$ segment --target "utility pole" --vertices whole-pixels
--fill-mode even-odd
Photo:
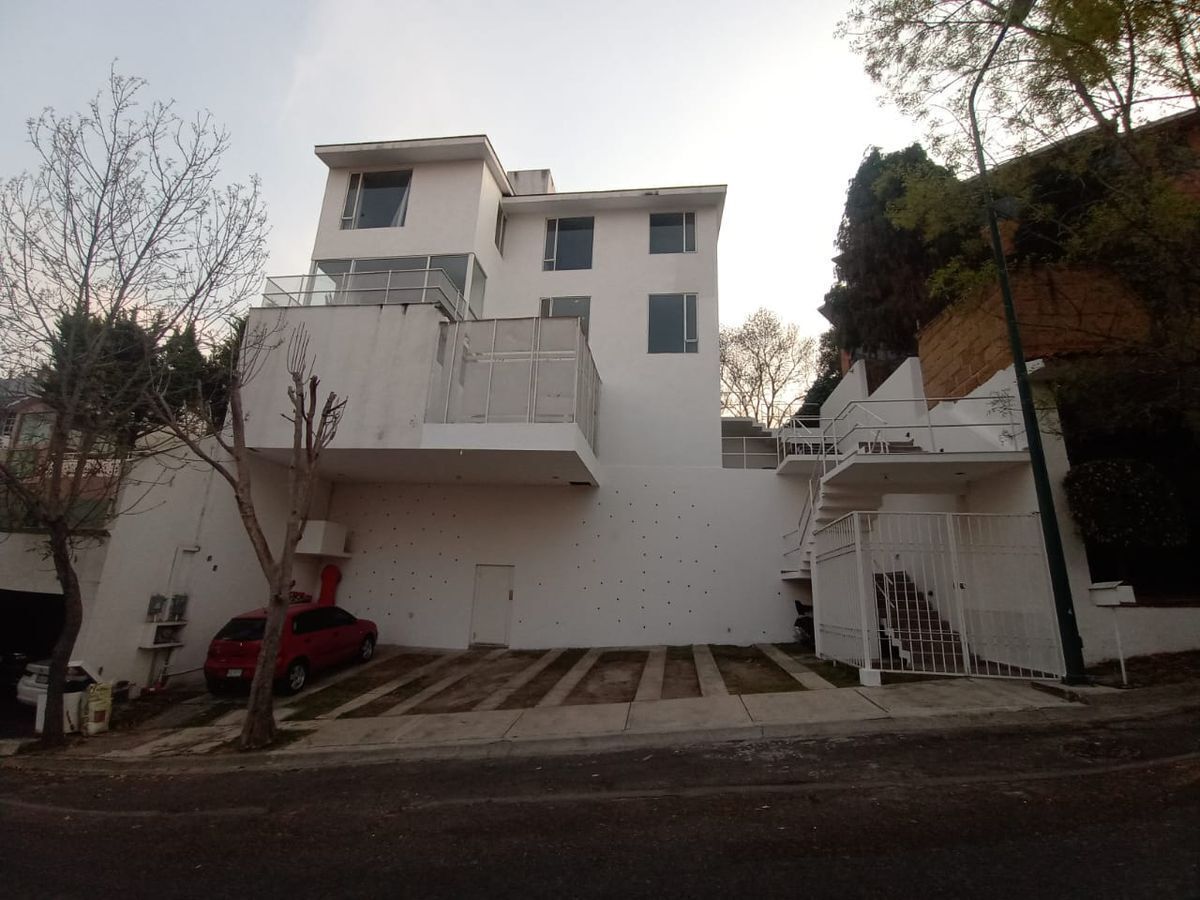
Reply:
[[[971,88],[968,107],[979,176],[983,190],[988,224],[1013,361],[1018,395],[1027,442],[1065,665],[1064,684],[1087,683],[1080,638],[1070,584],[1046,461],[1007,270],[1004,248],[994,203],[976,111],[976,94],[1010,27],[1023,21],[1032,9],[1033,0],[1017,0],[1010,7],[1008,15]]]

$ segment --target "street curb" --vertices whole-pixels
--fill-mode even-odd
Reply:
[[[494,740],[401,746],[393,744],[364,747],[268,751],[262,754],[226,754],[210,757],[169,756],[132,758],[44,756],[19,756],[0,760],[0,768],[79,773],[140,774],[144,775],[246,771],[271,771],[443,760],[478,760],[603,753],[777,740],[813,740],[894,734],[973,731],[1009,727],[1039,727],[1068,722],[1089,723],[1129,721],[1200,710],[1194,685],[1187,685],[1162,697],[1131,698],[1132,691],[1093,699],[1088,703],[1056,708],[991,710],[980,713],[807,723],[767,724],[709,729],[554,738]]]

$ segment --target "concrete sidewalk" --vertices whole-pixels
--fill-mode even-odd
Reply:
[[[313,720],[280,723],[291,739],[268,754],[282,761],[308,755],[353,752],[402,751],[406,757],[458,755],[503,755],[513,752],[553,752],[815,735],[835,725],[886,730],[889,720],[934,719],[1083,707],[1025,681],[949,679],[865,688],[734,695],[498,710],[494,709],[456,713]],[[146,734],[146,742],[94,754],[93,758],[133,761],[165,757],[197,758],[229,746],[239,732],[235,724],[222,724]]]

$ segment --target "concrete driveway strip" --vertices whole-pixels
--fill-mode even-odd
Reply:
[[[649,655],[641,676],[635,697],[635,701],[648,701],[661,699],[665,670],[666,654],[667,650],[666,646],[656,646],[651,648]]]
[[[487,697],[473,708],[478,711],[496,710],[517,691],[524,686],[558,658],[565,651],[561,648],[549,650],[524,670],[515,674],[503,687]]]
[[[703,697],[728,695],[728,689],[715,662],[709,646],[705,645],[693,645],[693,656],[700,689]]]
[[[809,690],[816,690],[837,689],[835,685],[808,669],[799,662],[773,644],[755,644],[756,647],[804,687]]]

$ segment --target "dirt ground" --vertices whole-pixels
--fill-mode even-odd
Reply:
[[[803,686],[757,648],[752,646],[710,645],[712,655],[731,694],[747,694],[784,692],[804,690]]]
[[[548,666],[533,679],[509,697],[507,701],[500,705],[500,709],[519,709],[534,707],[553,687],[587,652],[581,648],[573,648],[564,651]]]
[[[442,713],[461,712],[470,710],[487,697],[504,687],[509,680],[544,655],[544,651],[512,651],[491,662],[461,681],[410,710],[408,714]]]
[[[384,684],[436,659],[437,655],[432,653],[404,652],[376,664],[354,676],[323,688],[318,685],[311,693],[303,695],[291,704],[296,711],[290,716],[291,720],[311,719],[330,711],[365,692]]]
[[[699,697],[701,694],[691,646],[677,646],[668,648],[665,662],[662,699],[679,699]]]
[[[633,701],[638,685],[649,655],[647,651],[610,651],[601,654],[584,678],[569,694],[563,705],[576,705]]]

